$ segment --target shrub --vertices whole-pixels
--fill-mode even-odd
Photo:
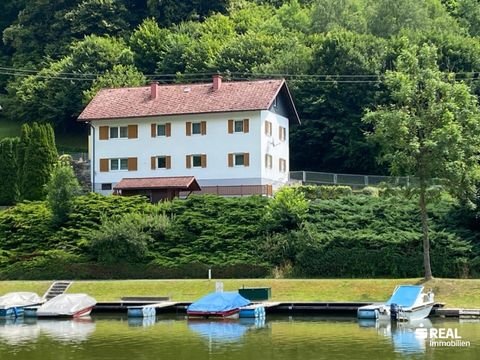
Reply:
[[[368,186],[363,188],[361,193],[364,195],[375,197],[378,197],[379,195],[379,189],[375,187]]]

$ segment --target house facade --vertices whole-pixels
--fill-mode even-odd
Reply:
[[[284,80],[269,80],[242,82],[224,82],[217,75],[210,84],[159,85],[154,83],[146,87],[101,90],[80,115],[78,120],[90,123],[89,152],[92,184],[95,192],[110,194],[122,179],[137,179],[194,176],[202,191],[230,195],[240,195],[236,192],[267,193],[287,182],[289,171],[289,127],[300,122],[286,84]]]

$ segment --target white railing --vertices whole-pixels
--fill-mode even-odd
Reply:
[[[341,174],[320,172],[304,171],[292,171],[290,174],[290,181],[295,182],[297,181],[303,184],[332,185],[343,185],[355,187],[376,186],[382,183],[386,183],[397,186],[407,186],[416,185],[416,178],[409,176],[398,177],[388,176],[370,175],[348,174]]]

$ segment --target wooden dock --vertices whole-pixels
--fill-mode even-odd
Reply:
[[[281,302],[265,301],[263,302],[254,302],[254,304],[259,304],[264,306],[267,314],[308,315],[342,315],[355,316],[359,307],[372,304],[372,302]],[[145,306],[154,307],[157,313],[172,313],[185,314],[187,307],[193,302],[189,301],[178,302],[168,301],[156,301],[140,300],[126,300],[106,302],[98,302],[93,311],[94,313],[117,312],[122,312],[127,313],[128,307],[140,307]],[[432,311],[431,316],[464,318],[480,318],[480,309],[472,309],[444,308],[442,303],[436,303]]]

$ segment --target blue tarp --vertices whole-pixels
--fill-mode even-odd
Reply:
[[[250,301],[241,296],[238,292],[215,292],[207,295],[196,301],[187,307],[187,312],[191,311],[196,312],[222,312],[231,310],[236,309],[248,305]]]
[[[405,307],[409,307],[413,306],[417,298],[421,293],[423,289],[423,286],[409,285],[399,285],[396,289],[391,297],[386,303],[386,305],[396,304]]]

